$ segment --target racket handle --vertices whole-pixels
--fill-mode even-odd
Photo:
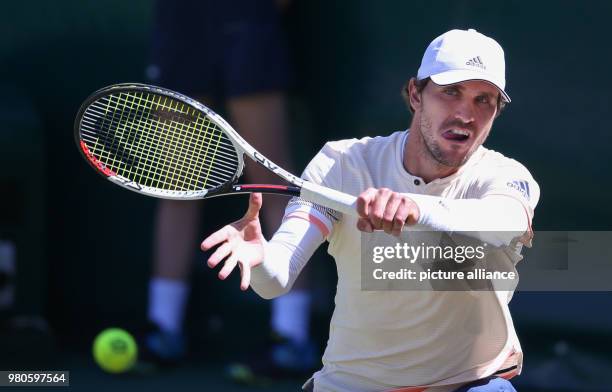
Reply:
[[[300,195],[303,199],[313,202],[340,212],[349,215],[357,217],[356,203],[357,197],[325,187],[308,181],[304,181],[302,187]]]
[[[351,216],[358,217],[356,203],[357,197],[304,180],[301,190],[300,196],[304,199],[335,210]],[[433,230],[430,226],[422,224],[417,224],[410,226],[405,225],[401,231],[423,231],[430,232]],[[419,195],[419,197],[431,197],[429,196],[423,196]],[[383,230],[376,230],[376,232],[380,232]]]

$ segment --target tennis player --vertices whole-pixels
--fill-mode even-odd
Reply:
[[[337,265],[338,281],[335,305],[322,367],[302,388],[311,391],[421,391],[436,392],[459,391],[483,392],[515,391],[508,379],[521,372],[522,353],[508,308],[512,291],[361,291],[360,231],[382,230],[397,236],[405,225],[422,224],[441,231],[477,231],[485,242],[504,249],[494,255],[513,266],[518,262],[523,244],[529,245],[532,237],[531,223],[539,195],[539,187],[527,169],[516,161],[483,146],[497,117],[510,99],[505,90],[505,65],[503,49],[496,41],[474,30],[450,30],[433,40],[426,50],[416,77],[409,80],[403,95],[413,116],[410,128],[384,137],[345,140],[327,143],[306,168],[303,175],[305,179],[358,196],[357,208],[360,218],[343,215],[297,198],[289,202],[282,225],[269,242],[262,236],[258,215],[262,203],[260,194],[251,195],[246,216],[207,237],[202,244],[203,251],[220,245],[207,262],[211,268],[225,261],[218,275],[223,280],[239,264],[243,291],[250,286],[263,298],[273,298],[288,292],[299,273],[317,247],[326,240]],[[520,236],[498,234],[502,230],[521,232]]]

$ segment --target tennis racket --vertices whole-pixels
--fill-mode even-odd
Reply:
[[[82,104],[75,121],[75,140],[82,155],[97,172],[117,185],[141,194],[161,198],[191,200],[234,194],[257,192],[283,194],[299,197],[346,214],[356,216],[356,197],[301,179],[279,167],[251,146],[220,116],[204,105],[186,96],[170,90],[149,85],[129,83],[108,86],[95,92]],[[243,171],[245,155],[286,181],[289,185],[255,184],[236,184]]]

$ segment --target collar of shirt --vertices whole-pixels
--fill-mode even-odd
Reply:
[[[483,146],[479,146],[475,152],[468,160],[465,164],[460,167],[458,171],[451,175],[443,178],[439,178],[427,183],[420,177],[413,175],[406,170],[403,163],[405,148],[408,138],[410,130],[408,128],[403,134],[396,148],[395,161],[394,165],[398,171],[400,176],[403,176],[409,184],[412,193],[421,193],[426,194],[433,188],[438,188],[439,186],[448,184],[462,175],[466,170],[474,165],[481,160],[487,150]]]

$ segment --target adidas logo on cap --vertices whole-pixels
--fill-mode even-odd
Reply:
[[[486,67],[480,58],[480,56],[476,56],[478,57],[475,57],[466,62],[466,65],[475,66],[484,69],[486,69]]]

